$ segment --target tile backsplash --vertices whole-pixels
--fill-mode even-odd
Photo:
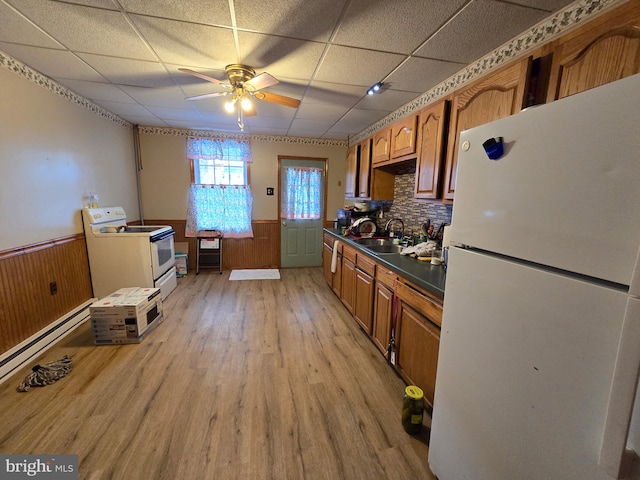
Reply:
[[[385,210],[382,227],[388,219],[396,217],[403,220],[405,227],[405,234],[418,234],[422,225],[429,219],[436,229],[443,223],[451,224],[452,204],[430,203],[419,203],[414,199],[415,173],[407,173],[409,174],[396,175],[394,185],[394,200],[387,213]]]

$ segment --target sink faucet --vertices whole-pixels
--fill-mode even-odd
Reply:
[[[404,237],[404,224],[402,219],[398,218],[392,218],[386,223],[385,227],[385,231],[388,235],[390,232],[389,228],[390,229],[391,224],[395,221],[400,223],[401,227],[401,238]]]

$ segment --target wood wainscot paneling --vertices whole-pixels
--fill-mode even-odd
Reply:
[[[4,353],[46,327],[59,318],[93,297],[86,246],[84,234],[76,234],[64,237],[0,252],[0,354]],[[55,281],[55,288],[51,286]]]
[[[280,268],[280,225],[278,220],[258,220],[252,222],[254,237],[246,239],[235,239],[227,238],[223,239],[223,270],[265,268]],[[187,242],[189,246],[188,252],[189,272],[195,272],[196,266],[196,238],[185,238],[186,220],[145,220],[146,225],[170,225],[176,233],[174,241],[178,243]]]

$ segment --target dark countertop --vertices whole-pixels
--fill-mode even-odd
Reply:
[[[364,253],[421,288],[439,297],[444,298],[446,276],[445,269],[441,266],[432,265],[428,262],[419,261],[411,257],[397,253],[385,254],[377,254],[370,250],[355,242],[352,238],[342,235],[339,229],[326,228],[322,230],[327,233]]]

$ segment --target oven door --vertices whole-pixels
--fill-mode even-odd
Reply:
[[[174,238],[175,232],[171,230],[158,235],[150,237],[150,244],[152,268],[154,281],[156,280],[174,266],[175,261]]]

